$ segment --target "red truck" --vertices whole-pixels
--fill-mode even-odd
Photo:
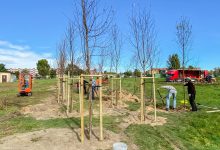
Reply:
[[[208,70],[192,69],[185,69],[184,72],[185,76],[184,78],[189,78],[197,82],[204,81],[204,80],[208,75]],[[183,73],[183,69],[178,69],[176,70],[168,70],[166,74],[166,81],[169,82],[174,82],[183,81]]]

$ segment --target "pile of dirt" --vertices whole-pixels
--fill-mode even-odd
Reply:
[[[27,133],[17,134],[0,139],[0,144],[1,150],[11,150],[9,149],[18,150],[46,150],[50,149],[57,150],[83,150],[112,149],[112,147],[113,143],[117,142],[124,141],[124,137],[119,134],[114,133],[110,131],[104,131],[104,140],[100,142],[98,139],[99,134],[93,134],[93,135],[90,141],[86,137],[84,144],[81,143],[79,133],[80,133],[80,129],[70,130],[72,129],[62,128],[52,128],[50,129],[49,129],[37,131]],[[134,150],[138,148],[133,144],[128,144],[128,149]],[[99,130],[100,129],[96,128],[92,131],[95,133],[99,133]]]
[[[139,102],[140,100],[136,95],[132,95],[132,94],[124,90],[122,90],[121,93],[121,99],[122,101],[126,101]],[[116,96],[117,94],[119,99],[119,92],[113,91],[113,93],[111,92],[108,93],[108,95],[103,95],[103,99],[104,101],[108,101],[112,99],[112,94],[113,96],[114,101],[116,98]]]
[[[168,118],[157,116],[156,118],[156,122],[154,116],[152,115],[146,115],[145,117],[145,121],[142,123],[140,121],[140,112],[136,111],[132,111],[134,112],[130,112],[128,116],[123,118],[123,122],[119,125],[123,128],[126,128],[131,124],[148,124],[152,126],[164,125],[166,123],[166,119]]]

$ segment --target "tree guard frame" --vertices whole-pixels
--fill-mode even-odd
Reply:
[[[75,80],[78,80],[79,84],[80,82],[80,78],[78,77],[70,77],[70,73],[68,71],[68,76],[64,75],[63,77],[60,77],[59,74],[57,80],[58,84],[57,82],[58,90],[58,97],[57,102],[60,103],[62,99],[62,102],[68,101],[67,102],[66,108],[67,106],[66,112],[67,114],[73,110],[73,100],[71,104],[71,110],[70,107],[70,95],[72,91],[71,90],[71,86],[74,82]],[[62,88],[62,93],[61,90],[61,85],[63,89]],[[80,93],[79,95],[79,101],[80,99]],[[80,87],[79,89],[79,94],[80,92]],[[61,96],[61,100],[60,98]]]
[[[144,120],[145,122],[145,109],[146,109],[144,97],[144,88],[145,82],[144,84],[144,79],[152,79],[153,87],[152,85],[153,90],[153,94],[154,108],[154,120],[156,123],[157,119],[156,105],[156,101],[155,86],[155,78],[154,73],[152,77],[145,77],[141,76],[141,86],[140,84],[141,88],[141,109],[140,107],[141,113],[141,118],[140,120],[142,124]]]
[[[84,95],[83,82],[85,77],[99,77],[100,82],[99,83],[99,112],[100,124],[99,128],[100,126],[100,136],[99,140],[102,141],[103,139],[103,116],[102,112],[103,114],[102,98],[102,75],[85,75],[81,74],[80,77],[80,108],[81,124],[81,143],[84,143],[84,135],[85,137],[84,128]]]
[[[121,87],[122,87],[121,84],[121,77],[119,78],[111,78],[111,89],[112,93],[111,96],[111,101],[112,107],[114,107],[114,103],[113,96],[114,98],[113,94],[114,86],[114,81],[120,80],[119,81],[119,101],[121,104],[121,94],[122,96]],[[116,106],[118,106],[118,102],[117,97],[115,97],[116,99],[116,104],[115,102]]]

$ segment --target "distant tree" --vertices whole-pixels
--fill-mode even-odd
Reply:
[[[168,62],[167,60],[168,69],[179,69],[180,67],[180,61],[178,55],[179,54],[171,54],[173,55],[169,55]]]
[[[0,67],[0,72],[4,72],[8,70],[5,68],[5,64],[2,64],[1,62]]]
[[[215,77],[216,77],[220,76],[220,67],[217,67],[216,69],[215,67],[213,73]]]
[[[24,69],[20,72],[23,74],[29,74],[30,73],[28,69]]]
[[[56,76],[56,69],[51,68],[50,71],[50,78],[55,78]]]
[[[39,75],[40,75],[45,78],[48,74],[49,76],[50,70],[50,65],[49,65],[47,60],[46,59],[42,59],[37,62],[37,67]]]
[[[134,76],[136,77],[140,77],[141,75],[141,71],[139,69],[135,69],[133,73]]]
[[[195,67],[191,65],[190,66],[189,64],[188,69],[195,69],[197,67]]]
[[[19,78],[19,71],[15,71],[15,73],[14,73],[17,79]]]
[[[128,70],[129,71],[124,72],[125,77],[133,76],[132,75],[132,71]]]
[[[67,74],[69,70],[70,72],[71,77],[73,75],[80,75],[85,73],[87,72],[81,69],[81,68],[76,65],[71,66],[71,64],[68,64],[65,70],[67,71],[65,73]]]

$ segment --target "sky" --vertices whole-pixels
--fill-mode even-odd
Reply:
[[[177,22],[181,16],[185,16],[190,19],[190,23],[192,24],[192,31],[193,37],[191,49],[189,54],[191,59],[190,64],[205,69],[210,70],[216,67],[220,67],[219,60],[218,62],[220,43],[220,1],[216,0],[132,0],[101,0],[100,7],[111,7],[116,13],[114,22],[118,25],[122,33],[123,37],[122,58],[120,67],[120,71],[124,71],[132,56],[134,48],[129,43],[130,34],[129,17],[131,14],[132,6],[137,9],[145,9],[150,10],[155,21],[157,36],[157,45],[160,52],[160,60],[157,67],[166,67],[166,62],[170,54],[176,53],[180,52],[176,42],[175,31],[175,27]],[[56,50],[57,44],[63,37],[68,22],[68,18],[71,18],[74,10],[73,0],[0,0],[0,63],[5,63],[7,68],[35,68],[36,64],[39,59],[48,59],[48,60],[52,67],[55,67]]]

